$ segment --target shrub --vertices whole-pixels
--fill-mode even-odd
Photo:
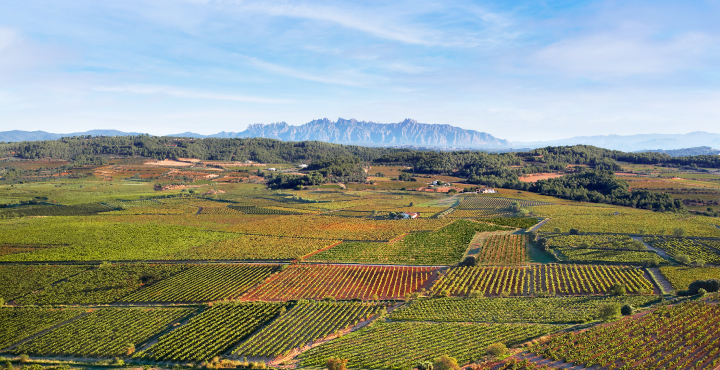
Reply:
[[[680,254],[675,257],[675,259],[679,262],[688,265],[690,265],[692,262],[691,257],[685,254]]]
[[[673,236],[678,237],[683,237],[687,235],[687,231],[683,228],[682,227],[678,227],[673,230]]]
[[[472,256],[467,256],[459,265],[459,266],[464,267],[472,267],[477,265],[477,262],[476,257]]]
[[[427,361],[419,363],[417,366],[416,366],[418,370],[434,370],[433,365],[433,363],[428,361]]]
[[[607,303],[600,306],[598,310],[598,318],[607,321],[615,318],[620,315],[621,307],[620,303]]]
[[[504,343],[497,342],[499,343],[490,344],[492,345],[488,346],[486,351],[489,355],[496,356],[500,356],[505,354],[509,351],[508,350]]]
[[[621,309],[621,313],[623,316],[627,316],[632,315],[634,311],[634,307],[632,305],[626,304],[627,305],[623,305]]]
[[[698,290],[697,296],[698,295],[700,297],[704,297],[707,293],[707,291],[705,289],[701,288],[699,289]]]
[[[697,267],[704,267],[706,263],[706,261],[701,259],[699,259],[695,261],[696,268]]]
[[[685,296],[689,296],[699,294],[700,289],[703,289],[707,292],[716,292],[720,291],[720,279],[709,279],[707,280],[696,280],[692,282],[689,286],[687,290],[678,292],[678,295]]]
[[[326,363],[326,366],[328,370],[346,370],[347,368],[347,364],[348,360],[346,359],[334,358],[329,358]]]
[[[622,296],[626,295],[626,289],[625,285],[621,284],[615,284],[610,288],[608,293],[615,296]]]
[[[443,355],[435,360],[433,364],[433,370],[459,370],[460,368],[458,364],[456,359],[448,356],[449,355]]]
[[[478,290],[471,290],[470,294],[469,292],[469,297],[472,298],[482,298],[484,297],[484,293],[482,291]]]
[[[554,227],[554,232],[556,233],[560,233],[562,232],[561,228],[556,227],[555,229]]]
[[[572,235],[577,235],[579,234],[579,230],[574,228],[572,228],[569,230],[569,234]]]

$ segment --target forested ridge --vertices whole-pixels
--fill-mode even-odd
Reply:
[[[315,185],[330,181],[361,182],[367,177],[361,166],[365,164],[408,166],[412,173],[450,175],[466,178],[468,183],[530,191],[575,200],[608,203],[659,210],[675,210],[683,208],[682,203],[673,201],[670,196],[646,191],[629,191],[627,183],[612,174],[621,168],[617,161],[639,164],[660,164],[673,167],[693,167],[720,168],[720,156],[707,155],[676,157],[657,152],[629,153],[584,145],[541,148],[525,152],[509,153],[490,153],[478,151],[443,152],[333,144],[315,141],[287,142],[263,138],[223,139],[217,138],[195,139],[141,135],[118,137],[71,137],[53,141],[39,141],[0,144],[0,150],[7,155],[25,159],[53,158],[71,161],[63,169],[75,166],[104,164],[109,156],[138,156],[159,159],[195,158],[205,160],[238,161],[249,160],[262,163],[310,163],[307,175],[267,174],[268,185],[277,188],[295,187],[299,185]],[[539,181],[535,183],[521,182],[518,177],[527,174],[559,171],[569,173],[561,178]],[[5,168],[5,178],[19,175],[16,168]]]

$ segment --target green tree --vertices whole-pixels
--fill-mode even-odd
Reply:
[[[619,316],[621,312],[621,305],[618,303],[606,303],[601,305],[598,309],[598,318],[607,321],[615,318]]]
[[[629,304],[624,304],[621,309],[621,313],[623,316],[627,316],[632,315],[634,311],[634,307],[633,306]]]
[[[433,364],[433,370],[458,370],[461,368],[458,364],[456,359],[447,355],[443,355],[436,359]]]
[[[622,296],[626,295],[626,288],[624,284],[614,284],[609,290],[609,294],[616,296]]]
[[[329,358],[326,363],[326,366],[327,370],[346,370],[347,368],[347,364],[348,360],[347,359],[335,358]]]
[[[508,350],[505,344],[499,342],[497,343],[491,344],[491,345],[487,347],[486,351],[489,355],[496,356],[501,356],[507,354]]]
[[[690,265],[692,262],[692,261],[689,255],[685,254],[680,254],[675,257],[675,258],[677,261],[686,265]]]

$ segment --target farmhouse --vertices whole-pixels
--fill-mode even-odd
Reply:
[[[478,192],[482,193],[498,193],[495,189],[489,188],[485,188],[487,189],[482,189],[482,190]]]
[[[419,217],[419,213],[411,212],[403,212],[401,215],[402,218],[407,219],[415,219]]]

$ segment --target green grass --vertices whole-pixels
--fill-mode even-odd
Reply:
[[[59,309],[37,308],[23,308],[8,307],[6,308],[0,308],[0,350],[27,337],[77,316],[84,312],[80,309]]]

